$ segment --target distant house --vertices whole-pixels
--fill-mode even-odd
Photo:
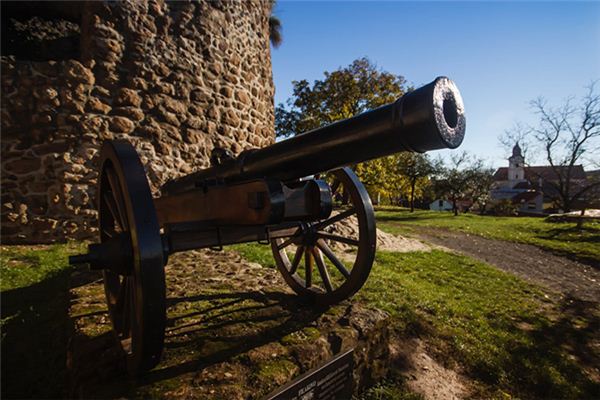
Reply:
[[[501,167],[494,173],[495,184],[490,194],[493,203],[503,200],[509,200],[516,205],[519,211],[536,212],[543,212],[543,204],[552,200],[555,196],[556,190],[552,183],[557,182],[560,175],[567,171],[567,167],[535,166],[526,167],[524,161],[520,147],[517,143],[513,148],[508,167]],[[586,173],[581,165],[574,165],[571,170],[571,180],[575,185],[586,182]]]
[[[437,211],[448,211],[452,210],[452,203],[442,199],[437,199],[430,203],[429,208],[430,210]]]

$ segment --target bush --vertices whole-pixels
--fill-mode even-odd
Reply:
[[[505,216],[513,216],[517,215],[517,206],[507,199],[504,199],[499,202],[493,205],[490,210],[490,213],[494,215]]]

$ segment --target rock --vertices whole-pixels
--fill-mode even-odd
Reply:
[[[6,171],[12,172],[18,174],[25,174],[33,172],[38,171],[41,166],[41,162],[39,158],[24,158],[18,159],[6,162],[3,166]]]
[[[129,106],[138,107],[142,104],[142,100],[138,93],[134,90],[126,88],[121,88],[116,96],[115,103],[116,105],[125,106]]]
[[[126,117],[135,122],[139,122],[143,120],[145,118],[145,114],[141,109],[134,107],[118,107],[113,110],[113,114]]]
[[[108,114],[111,110],[111,106],[107,104],[102,102],[101,100],[96,97],[90,97],[86,105],[86,109],[89,111],[96,113],[104,114]]]
[[[67,80],[74,83],[81,83],[89,85],[93,85],[95,83],[95,79],[94,75],[91,70],[83,66],[80,62],[74,60],[70,60],[66,63],[64,72]]]
[[[237,91],[236,94],[236,99],[242,103],[242,104],[247,105],[251,104],[251,102],[250,98],[245,91]]]
[[[117,133],[131,133],[135,129],[135,125],[132,121],[125,117],[117,116],[113,116],[110,121],[110,129]]]
[[[237,127],[240,123],[240,119],[235,111],[231,110],[229,110],[224,114],[223,118],[223,122],[233,127]]]

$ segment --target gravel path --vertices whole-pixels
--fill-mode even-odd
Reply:
[[[571,296],[585,301],[600,302],[600,271],[588,265],[558,256],[534,246],[530,245],[490,239],[459,232],[437,229],[412,227],[416,229],[419,239],[463,253],[521,277],[531,282],[544,285],[567,296]]]

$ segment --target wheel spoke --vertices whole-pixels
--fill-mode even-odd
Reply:
[[[277,246],[278,250],[281,250],[290,245],[291,245],[296,238],[293,236],[289,238],[288,239],[281,243]]]
[[[359,246],[360,243],[359,240],[348,238],[333,234],[327,233],[328,232],[319,231],[317,234],[319,238],[331,240],[355,246]]]
[[[114,227],[113,229],[103,229],[102,232],[105,235],[109,238],[113,238],[113,237],[115,233]]]
[[[331,186],[331,190],[332,198],[336,193],[337,195],[337,192],[340,187],[341,181],[337,179],[335,179]]]
[[[120,213],[114,198],[114,194],[111,190],[111,192],[104,192],[102,197],[110,213],[122,232],[124,230],[122,225],[123,217]]]
[[[305,247],[305,280],[306,284],[305,287],[308,288],[312,286],[312,263],[313,265],[311,251],[309,247]]]
[[[127,282],[127,278],[128,277],[124,276],[119,286],[119,288],[117,296],[115,303],[114,308],[117,313],[121,314],[126,301],[127,292],[128,292]]]
[[[292,275],[296,272],[301,260],[302,256],[304,252],[304,246],[298,246],[294,257],[292,263],[289,273]]]
[[[125,207],[123,201],[123,196],[120,185],[119,186],[118,178],[112,168],[107,168],[107,172],[106,175],[109,182],[118,213],[121,218],[120,223],[124,231],[128,230],[127,220],[126,216]]]
[[[121,332],[118,332],[122,335],[121,339],[127,338],[129,334],[130,328],[130,307],[131,298],[130,300],[131,292],[130,294],[131,289],[129,279],[128,277],[124,277],[124,283],[125,289],[123,299],[122,309],[120,310],[121,322]]]
[[[335,255],[323,239],[319,239],[317,242],[317,246],[326,256],[334,265],[347,280],[350,276],[350,273],[339,259]]]
[[[314,247],[312,249],[313,256],[316,262],[318,269],[324,285],[327,292],[332,292],[333,290],[329,274],[324,262],[321,251],[318,248]]]
[[[327,219],[316,224],[315,227],[318,231],[319,230],[334,223],[338,222],[355,214],[356,210],[353,208],[348,210],[347,210]]]

